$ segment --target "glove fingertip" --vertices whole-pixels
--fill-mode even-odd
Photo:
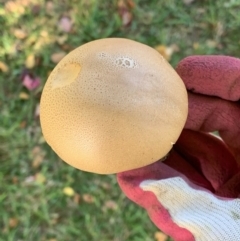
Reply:
[[[197,93],[208,95],[216,96],[225,99],[229,100],[236,101],[240,99],[240,59],[228,56],[216,55],[208,55],[204,56],[196,55],[187,57],[180,61],[176,68],[177,73],[179,74],[186,86],[188,90]]]

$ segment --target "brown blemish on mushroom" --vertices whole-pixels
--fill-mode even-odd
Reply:
[[[53,89],[58,88],[60,88],[70,84],[75,81],[79,74],[81,70],[81,68],[80,64],[76,63],[67,63],[63,66],[60,66],[56,69],[53,77],[52,78],[51,85]]]

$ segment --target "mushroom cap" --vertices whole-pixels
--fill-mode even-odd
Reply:
[[[164,157],[170,150],[178,138],[184,126],[187,116],[187,94],[184,84],[173,68],[169,64],[157,51],[143,44],[131,40],[119,38],[107,38],[93,41],[76,48],[61,60],[51,73],[44,87],[40,105],[40,120],[43,134],[47,142],[58,155],[63,160],[72,166],[81,170],[102,174],[116,173],[141,167],[154,162]]]

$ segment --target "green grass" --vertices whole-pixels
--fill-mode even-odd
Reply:
[[[27,0],[28,4],[22,12],[14,5],[9,11],[9,1],[0,2],[0,22],[2,30],[0,40],[0,61],[4,62],[10,68],[7,73],[0,72],[0,219],[0,241],[91,241],[154,241],[154,234],[158,229],[152,224],[144,210],[132,203],[121,193],[114,175],[105,176],[87,173],[76,170],[61,161],[51,150],[43,140],[39,123],[39,117],[35,117],[35,109],[40,100],[41,92],[48,75],[55,65],[51,60],[51,54],[62,51],[67,52],[82,44],[95,39],[107,37],[124,37],[136,40],[153,47],[160,45],[170,46],[175,43],[179,50],[173,54],[170,62],[174,67],[179,60],[189,55],[198,54],[222,54],[240,57],[240,2],[235,0],[227,1],[194,1],[187,6],[184,1],[162,0],[134,0],[135,6],[132,10],[133,18],[130,26],[123,26],[118,12],[117,1],[77,0],[60,1],[56,0],[51,1],[54,10],[49,10],[49,2],[42,0],[38,1]],[[34,54],[36,61],[35,65],[29,72],[41,78],[41,84],[39,88],[31,92],[22,86],[20,77],[25,67],[25,60],[30,54]],[[63,15],[70,16],[74,22],[71,33],[65,33],[58,29],[58,21]],[[63,192],[63,187],[71,187],[81,196],[79,203],[76,198],[67,196]],[[22,40],[14,36],[14,29],[23,29],[27,34]],[[92,196],[92,202],[88,202],[83,199],[84,193]],[[29,95],[28,99],[20,99],[19,94],[23,92]],[[59,43],[62,36],[66,38],[65,43]],[[20,4],[21,0],[11,2]],[[115,205],[108,205],[110,200]],[[33,178],[38,177],[37,181]]]

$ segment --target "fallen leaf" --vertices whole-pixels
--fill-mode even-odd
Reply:
[[[35,56],[32,54],[28,56],[25,62],[25,64],[26,68],[31,69],[35,66]]]
[[[93,203],[94,201],[94,197],[92,195],[88,194],[83,194],[83,200],[88,203]]]
[[[41,147],[39,146],[35,146],[35,148],[34,146],[31,152],[33,156],[34,155],[41,153]]]
[[[224,26],[222,22],[218,22],[216,28],[216,33],[217,37],[221,37],[223,35],[224,31]]]
[[[118,5],[118,11],[121,11],[122,9],[126,9],[127,7],[125,0],[118,0],[117,7]]]
[[[183,2],[186,6],[187,5],[191,4],[194,0],[183,0]]]
[[[132,20],[132,13],[128,11],[124,11],[122,14],[122,22],[123,26],[126,26],[130,24]]]
[[[74,48],[70,45],[65,43],[65,45],[64,43],[61,47],[61,49],[68,52],[72,50]]]
[[[46,153],[44,152],[40,146],[35,146],[32,150],[31,152],[32,156],[32,167],[34,168],[38,168],[42,163],[44,159]]]
[[[9,221],[9,226],[10,228],[14,228],[18,225],[19,221],[17,218],[10,218]]]
[[[59,52],[57,53],[53,53],[51,56],[51,58],[52,62],[56,64],[57,63],[67,54],[64,52]]]
[[[47,1],[46,4],[46,12],[49,14],[53,14],[54,12],[54,3],[51,1]]]
[[[40,113],[40,104],[38,103],[35,108],[34,117],[37,118],[39,117]]]
[[[40,33],[40,36],[44,38],[46,38],[50,35],[49,34],[46,30],[42,30]]]
[[[154,236],[156,241],[166,241],[168,238],[169,237],[165,234],[161,232],[157,231],[158,232],[155,232]]]
[[[32,166],[33,168],[37,168],[42,164],[44,157],[42,155],[38,155],[35,157],[34,158],[32,162]]]
[[[27,176],[29,177],[25,178],[24,183],[29,184],[29,183],[33,183],[35,180],[35,176]]]
[[[25,120],[21,122],[19,126],[22,130],[23,129],[26,127],[27,122]]]
[[[118,12],[120,16],[122,21],[122,25],[125,27],[129,25],[131,23],[132,19],[132,13],[131,13],[129,4],[124,0],[119,0],[118,3]]]
[[[61,35],[63,36],[58,36],[56,40],[59,45],[60,45],[64,44],[67,39],[68,39],[68,36],[66,35]]]
[[[68,196],[73,196],[75,193],[74,189],[70,187],[66,187],[63,189],[63,193]]]
[[[135,6],[135,4],[133,0],[127,0],[127,4],[129,7],[129,8],[133,9]]]
[[[37,173],[35,176],[35,180],[38,184],[42,184],[46,182],[46,177],[41,173]]]
[[[196,11],[198,14],[205,14],[206,13],[206,9],[204,8],[197,8]],[[202,23],[204,27],[205,26],[206,28],[206,23]],[[201,24],[200,25],[201,27]]]
[[[58,223],[60,217],[59,213],[50,213],[50,221],[51,225],[54,225]]]
[[[198,42],[194,42],[193,45],[193,49],[197,50],[197,48],[198,50],[200,46]]]
[[[38,141],[39,144],[42,144],[46,142],[46,141],[43,135],[41,135]]]
[[[75,204],[79,204],[81,197],[79,194],[75,193],[73,199],[73,200]]]
[[[19,39],[23,39],[27,37],[27,34],[24,30],[20,29],[15,29],[14,32],[14,36]]]
[[[20,92],[19,97],[20,99],[25,100],[29,99],[29,95],[28,94],[24,92]]]
[[[5,73],[7,73],[9,70],[8,66],[4,63],[5,62],[0,61],[0,70]]]
[[[70,18],[66,17],[63,17],[59,20],[58,25],[59,27],[62,31],[67,33],[71,31],[72,27],[72,22]]]
[[[116,219],[114,217],[110,217],[109,222],[112,226],[113,225],[116,223]],[[121,241],[119,239],[115,240],[114,238],[114,241]]]
[[[32,13],[36,18],[36,15],[40,13],[41,9],[41,5],[39,4],[34,4],[31,8]]]
[[[30,91],[35,89],[39,86],[41,81],[40,82],[40,78],[36,77],[35,78],[30,76],[29,74],[26,74],[23,78],[22,84],[29,90],[30,90]]]
[[[18,182],[18,177],[14,176],[12,179],[12,182],[15,184],[19,183]]]
[[[216,48],[217,44],[217,42],[213,40],[208,40],[207,39],[206,44],[209,48]]]
[[[25,9],[24,8],[20,3],[13,1],[7,1],[5,4],[5,10],[11,13],[19,14],[20,15],[25,13]]]
[[[173,53],[179,51],[179,47],[177,45],[173,44],[174,45],[167,46],[163,45],[159,45],[154,48],[168,61],[171,59]]]
[[[110,210],[117,210],[118,208],[118,206],[116,202],[112,200],[109,200],[105,202],[103,208],[102,209],[103,211]]]
[[[33,1],[34,0],[16,0],[17,3],[23,5],[21,6],[25,6],[25,7],[30,5]]]
[[[101,185],[103,189],[107,190],[111,189],[111,185],[110,184],[106,182],[103,182],[99,185]]]

